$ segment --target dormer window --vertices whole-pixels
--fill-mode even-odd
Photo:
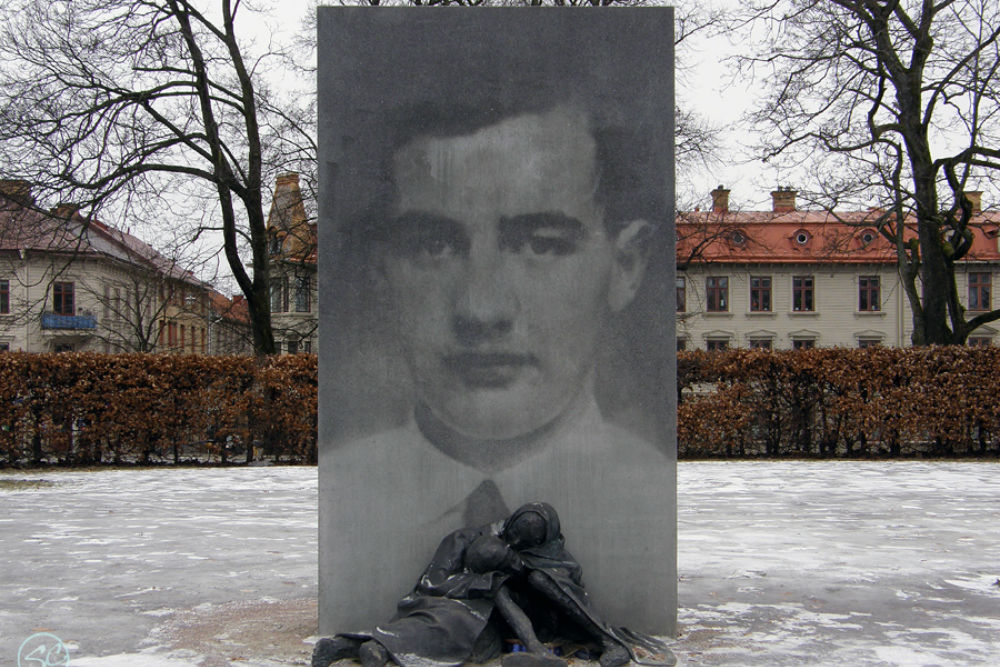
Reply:
[[[282,249],[282,245],[281,240],[273,230],[269,235],[269,253],[272,255],[276,255],[281,253]]]

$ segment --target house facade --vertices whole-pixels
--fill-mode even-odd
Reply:
[[[286,173],[277,177],[267,223],[270,278],[270,309],[276,345],[279,353],[311,353],[318,350],[318,305],[316,271],[317,263],[317,225],[307,217],[298,173]]]
[[[0,181],[0,351],[52,352],[69,351],[126,352],[211,353],[212,288],[131,234],[82,216],[74,207],[62,205],[44,212],[34,203],[27,181]]]
[[[679,214],[678,223],[677,326],[679,349],[719,349],[729,347],[780,349],[822,347],[909,346],[912,329],[911,311],[896,268],[895,247],[876,230],[874,221],[882,213],[876,210],[839,213],[798,210],[795,191],[783,188],[772,192],[772,211],[729,211],[727,189],[714,190],[712,210]],[[959,295],[970,314],[996,308],[992,288],[1000,278],[1000,253],[998,249],[999,214],[981,212],[980,193],[971,193],[976,231],[972,250],[961,264],[958,279]],[[971,345],[1000,344],[999,330],[989,325],[980,327],[968,337]]]
[[[220,355],[241,355],[253,353],[253,347],[249,311],[244,297],[240,294],[230,298],[216,291],[209,293],[210,313],[208,324],[209,354]]]

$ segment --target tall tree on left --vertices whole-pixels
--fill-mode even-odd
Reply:
[[[184,230],[189,243],[208,231],[221,232],[224,257],[249,306],[255,351],[260,355],[276,352],[269,307],[268,248],[264,204],[267,186],[280,171],[311,171],[315,150],[310,109],[296,104],[299,95],[273,93],[267,84],[271,64],[287,72],[286,54],[271,48],[260,49],[238,32],[237,19],[251,10],[238,0],[200,0],[16,0],[0,20],[0,138],[0,172],[29,180],[40,193],[48,192],[87,208],[130,212],[130,217],[158,215],[157,227]]]

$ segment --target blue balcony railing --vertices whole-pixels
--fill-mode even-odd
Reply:
[[[77,330],[92,330],[97,328],[97,321],[94,316],[86,315],[77,315],[75,316],[52,313],[43,313],[41,320],[42,329]]]

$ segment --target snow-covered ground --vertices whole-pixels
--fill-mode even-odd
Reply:
[[[1000,464],[899,462],[685,462],[679,468],[680,636],[673,647],[684,665],[1000,665]],[[307,663],[316,614],[316,469],[304,467],[0,473],[0,666],[14,665],[21,642],[36,632],[51,632],[66,642],[72,667],[271,667]]]

